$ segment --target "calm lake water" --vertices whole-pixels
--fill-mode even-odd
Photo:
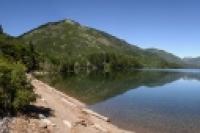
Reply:
[[[112,123],[120,127],[141,133],[200,133],[200,70],[182,70],[184,69],[176,70],[170,69],[168,70],[141,70],[130,72],[123,72],[102,74],[96,73],[74,75],[54,76],[43,77],[43,80],[47,82],[66,93],[71,95],[88,104],[88,107],[97,112],[111,118]]]

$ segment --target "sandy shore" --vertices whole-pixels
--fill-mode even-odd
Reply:
[[[43,123],[42,127],[43,126],[48,129],[48,132],[53,133],[130,133],[130,131],[126,131],[119,128],[113,125],[109,122],[109,119],[92,111],[92,110],[87,109],[86,105],[83,103],[77,100],[76,99],[66,95],[52,87],[30,76],[32,84],[35,88],[35,92],[39,95],[39,97],[34,105],[51,110],[51,116],[49,113],[48,115],[44,114],[39,114],[39,120]],[[40,126],[41,128],[41,123]]]

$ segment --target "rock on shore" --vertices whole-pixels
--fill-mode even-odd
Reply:
[[[13,120],[8,123],[9,133],[50,133],[50,129],[48,129],[48,127],[42,123],[41,124],[41,120],[37,119],[22,117],[15,117],[11,119]]]
[[[8,124],[10,120],[10,118],[6,117],[7,118],[0,119],[0,133],[8,133],[9,132],[8,128]]]

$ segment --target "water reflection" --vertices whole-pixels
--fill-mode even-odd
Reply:
[[[43,77],[38,77],[45,81],[49,83],[53,86],[57,88],[66,93],[71,95],[88,104],[94,104],[105,100],[123,93],[131,89],[135,89],[141,86],[146,86],[150,88],[152,88],[158,86],[162,86],[177,80],[181,78],[184,78],[200,80],[200,74],[190,73],[179,72],[163,71],[147,71],[136,70],[138,71],[126,72],[103,73],[99,72],[87,73],[75,74],[71,73],[67,74],[54,74]]]
[[[90,108],[102,114],[111,118],[112,122],[120,127],[131,130],[135,131],[138,133],[198,133],[200,130],[200,96],[199,98],[200,90],[200,73],[188,72],[188,70],[185,72],[168,72],[164,71],[152,74],[151,72],[148,74],[146,72],[142,75],[151,75],[151,76],[142,76],[139,78],[144,79],[138,85],[137,89],[131,89],[124,93],[95,104],[90,106]],[[154,75],[153,79],[150,77]]]
[[[120,127],[142,133],[195,133],[200,131],[200,96],[199,98],[200,90],[200,70],[136,70],[138,71],[126,72],[104,73],[95,72],[87,74],[69,74],[65,75],[57,74],[53,74],[49,76],[41,77],[40,78],[66,93],[75,97],[88,104],[88,107],[102,114],[111,118],[112,122]]]

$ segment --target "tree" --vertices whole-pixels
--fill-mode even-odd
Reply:
[[[3,29],[1,24],[0,27],[0,34],[3,34]]]
[[[30,53],[29,51],[30,56],[29,54],[30,60],[31,61],[29,61],[31,65],[30,65],[28,69],[29,69],[29,71],[37,69],[39,67],[38,54],[36,51],[34,46],[32,42],[29,42],[29,47]]]

